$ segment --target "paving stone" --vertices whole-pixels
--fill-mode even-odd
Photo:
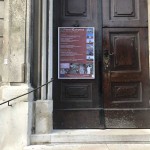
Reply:
[[[106,144],[68,144],[66,145],[62,144],[60,145],[42,145],[44,146],[40,145],[35,145],[26,147],[24,150],[109,150]]]
[[[150,150],[150,144],[107,144],[107,145],[109,149],[110,150]]]

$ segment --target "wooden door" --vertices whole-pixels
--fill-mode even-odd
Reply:
[[[108,128],[150,128],[150,123],[149,118],[150,114],[149,107],[150,92],[149,87],[149,63],[148,40],[147,0],[54,0],[54,58],[54,81],[53,88],[54,110],[54,128],[69,128]],[[70,26],[89,27],[95,27],[95,56],[96,60],[95,64],[96,78],[93,80],[61,80],[57,78],[58,70],[58,47],[57,49],[58,41],[58,27],[72,27]]]
[[[102,34],[101,3],[97,0],[54,0],[54,58],[54,81],[53,88],[54,110],[54,128],[66,128],[70,129],[75,128],[103,128],[104,126],[103,120],[104,120],[102,108],[103,108],[103,104],[101,96],[101,81],[102,77],[101,70],[102,67],[100,66],[102,59],[102,50],[101,38]],[[58,72],[58,47],[57,49],[58,41],[58,27],[95,27],[95,41],[96,39],[95,48],[95,56],[96,61],[95,65],[96,69],[96,74],[95,72],[96,78],[93,80],[86,80],[88,79],[81,80],[75,79],[77,80],[61,80],[57,78]]]
[[[104,98],[105,118],[105,122],[106,128],[149,128],[150,126],[149,96],[150,91],[149,88],[149,61],[148,42],[147,5],[147,0],[103,0],[103,14],[105,14],[103,17],[103,62],[104,66],[103,71],[103,88]]]

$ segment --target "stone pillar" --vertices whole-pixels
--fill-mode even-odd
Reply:
[[[49,42],[48,50],[49,54],[48,52],[49,57],[47,58],[49,58],[48,63],[49,61],[48,70],[48,74],[49,80],[48,78],[49,82],[53,77],[53,0],[49,0],[49,40],[48,44]],[[53,84],[52,83],[48,85],[48,94],[47,96],[49,100],[50,100],[52,105],[51,110],[51,126],[52,124],[51,128],[51,132],[53,128],[53,112],[52,114],[53,110],[53,99],[52,94],[53,96],[52,92],[52,88]]]
[[[42,39],[41,37],[42,45],[42,68],[41,72],[42,76],[41,83],[44,84],[46,83],[46,75],[48,70],[48,81],[50,81],[53,77],[53,37],[52,32],[53,34],[53,0],[44,0],[40,2],[42,2],[42,6],[40,7],[44,8],[42,10],[42,27],[43,25],[42,32]],[[46,87],[41,88],[41,100],[36,101],[35,104],[35,134],[49,134],[52,132],[53,128],[53,109],[52,90],[52,83],[48,84],[48,93],[46,96]],[[46,61],[47,55],[46,51],[47,45],[46,47],[48,41],[48,66],[46,66]],[[47,32],[49,32],[49,39],[45,40],[46,37],[47,39]],[[49,26],[47,29],[47,26],[48,18],[49,16]],[[47,11],[47,4],[49,4],[49,11]],[[47,100],[46,98],[47,96]],[[48,12],[50,13],[47,13]]]
[[[48,44],[49,42],[48,51],[49,51],[48,56],[49,60],[47,61],[49,62],[48,65],[49,63],[48,68],[48,74],[49,82],[53,77],[53,0],[49,0],[49,40]],[[48,87],[48,98],[49,100],[53,100],[52,95],[52,84],[49,84]]]
[[[51,100],[38,100],[37,102],[36,100],[35,109],[35,133],[38,134],[50,134],[52,132],[53,128],[53,120],[52,122],[53,118],[52,120],[53,115],[52,117],[53,107],[53,101]]]

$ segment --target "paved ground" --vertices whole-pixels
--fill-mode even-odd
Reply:
[[[53,145],[49,146],[51,145],[38,146],[40,145],[34,146],[30,146],[24,149],[25,150],[150,150],[150,144],[66,144],[62,145]]]

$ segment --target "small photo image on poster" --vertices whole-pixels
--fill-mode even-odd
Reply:
[[[87,33],[87,39],[94,39],[93,35],[93,31],[92,33]]]
[[[90,61],[92,60],[93,61],[94,60],[94,56],[88,55],[87,55],[86,59]]]
[[[86,52],[87,56],[89,55],[92,56],[94,55],[93,49],[87,49],[87,54]]]
[[[93,64],[91,63],[92,64],[87,64],[86,66],[87,74],[93,74]]]
[[[93,34],[94,31],[93,28],[89,27],[87,29],[87,36],[89,34]]]
[[[94,44],[86,44],[86,49],[90,49],[94,50]]]
[[[58,40],[58,79],[95,79],[95,40],[94,27],[59,27],[58,30],[58,35],[59,33]]]
[[[89,39],[89,37],[86,41],[86,43],[92,44],[93,42],[94,44],[94,39]]]

